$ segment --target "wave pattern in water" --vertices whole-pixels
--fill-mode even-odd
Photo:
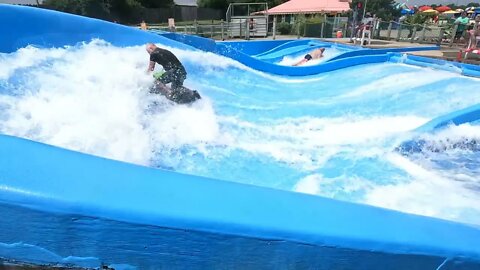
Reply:
[[[463,181],[457,181],[459,175],[473,176],[479,172],[467,163],[452,162],[456,159],[433,154],[421,161],[404,158],[394,151],[395,147],[410,136],[409,131],[437,116],[480,102],[480,91],[471,91],[480,87],[480,81],[451,73],[390,63],[359,66],[303,78],[280,77],[258,72],[229,59],[208,53],[170,48],[184,62],[188,72],[186,86],[198,90],[204,98],[195,104],[176,106],[159,96],[150,96],[147,90],[153,78],[145,74],[148,58],[143,47],[116,48],[100,40],[78,46],[54,49],[24,48],[14,53],[0,55],[0,132],[114,159],[187,173],[257,185],[322,195],[343,200],[368,203],[399,210],[480,224],[480,206],[477,189]],[[475,138],[468,130],[458,130],[465,139]],[[471,149],[458,149],[458,156],[467,155]]]

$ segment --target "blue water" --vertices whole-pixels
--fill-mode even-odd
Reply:
[[[57,264],[95,269],[106,266],[119,270],[148,269],[236,269],[240,265],[245,268],[256,269],[329,269],[434,269],[444,261],[444,257],[413,254],[394,254],[370,250],[366,251],[313,245],[290,241],[280,241],[276,239],[261,239],[238,236],[213,234],[208,232],[197,232],[193,230],[178,230],[153,226],[141,225],[77,215],[47,213],[10,205],[0,204],[0,209],[5,215],[5,222],[0,222],[0,228],[4,234],[3,240],[8,243],[0,243],[0,258],[8,258],[12,260],[28,261],[39,264]],[[450,259],[445,269],[475,269],[476,264],[460,259]],[[36,244],[18,242],[18,231],[22,231],[24,236]],[[354,258],[363,258],[360,262]],[[16,220],[18,216],[24,217]]]
[[[308,193],[459,221],[480,224],[480,201],[477,176],[480,165],[477,152],[467,149],[456,149],[440,152],[426,152],[413,157],[399,155],[394,149],[401,142],[412,137],[410,131],[433,118],[480,102],[480,80],[461,76],[453,73],[393,63],[363,65],[312,76],[301,77],[275,76],[255,71],[229,59],[208,53],[173,50],[185,64],[189,75],[185,85],[200,92],[204,99],[192,105],[174,105],[159,96],[149,96],[147,89],[152,79],[145,72],[149,60],[143,47],[117,48],[99,40],[83,46],[59,49],[24,48],[14,53],[0,55],[0,132],[22,137],[96,155],[179,172],[274,188]],[[464,137],[471,139],[480,139],[480,129],[477,124],[451,128],[435,137],[433,141]]]

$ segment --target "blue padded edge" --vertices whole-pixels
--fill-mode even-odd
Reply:
[[[419,127],[414,131],[421,132],[430,132],[443,127],[450,125],[459,125],[480,120],[480,104],[479,104],[460,110],[438,117]]]
[[[331,61],[337,60],[339,59],[358,56],[363,55],[373,55],[390,53],[401,52],[421,51],[440,50],[440,46],[422,46],[420,47],[411,47],[395,48],[377,49],[373,49],[357,50],[346,52],[330,59],[328,60]]]
[[[480,262],[480,229],[474,227],[427,217],[406,214],[389,210],[302,194],[228,182],[138,166],[96,157],[10,136],[0,135],[0,201],[41,210],[85,215],[135,223],[261,238],[294,241],[316,245],[405,254],[420,254],[450,257],[463,257]]]
[[[173,34],[163,35],[176,41],[182,42],[198,49],[211,52],[231,58],[245,65],[253,68],[257,70],[278,75],[297,76],[313,75],[316,74],[340,69],[351,66],[372,63],[379,63],[389,61],[390,56],[387,54],[360,56],[337,60],[313,66],[306,66],[294,67],[277,65],[269,62],[263,61],[241,51],[232,46],[228,42],[216,43],[212,40],[200,37],[180,34],[171,33]]]
[[[44,212],[69,213],[168,228],[183,229],[220,234],[299,242],[311,245],[385,252],[396,254],[422,254],[473,262],[475,267],[480,265],[480,228],[437,219],[407,214],[369,206],[349,203],[313,196],[221,181],[138,166],[88,155],[6,135],[0,135],[0,202],[39,210]],[[97,38],[101,38],[117,46],[128,46],[156,42],[175,47],[190,49],[188,45],[157,35],[126,27],[97,20],[40,9],[6,5],[0,5],[0,33],[3,37],[0,50],[7,53],[32,44],[37,46],[52,47],[71,45]],[[280,74],[299,75],[312,74],[360,64],[389,61],[391,54],[360,56],[337,60],[312,68],[304,67],[274,70]],[[229,47],[219,43],[215,48],[215,52],[238,59],[267,72],[271,66],[263,64],[241,52],[231,52]],[[18,236],[28,242],[29,237],[18,230]],[[201,45],[208,49],[211,44],[207,42]],[[59,248],[65,243],[58,241]]]

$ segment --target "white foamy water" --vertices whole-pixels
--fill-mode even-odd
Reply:
[[[347,98],[360,96],[372,92],[376,92],[380,91],[385,92],[393,92],[398,94],[401,91],[408,91],[413,88],[418,87],[430,83],[441,81],[458,76],[459,75],[447,72],[441,72],[434,70],[424,70],[422,76],[418,76],[418,71],[407,72],[399,74],[392,74],[383,78],[365,84],[358,87],[353,91],[341,96],[343,98]]]
[[[186,66],[189,73],[185,85],[200,92],[202,99],[191,105],[175,105],[158,96],[147,93],[153,78],[145,73],[149,58],[143,47],[115,48],[100,40],[78,47],[51,49],[24,48],[12,54],[0,56],[0,132],[113,159],[211,177],[326,196],[349,201],[360,202],[420,214],[480,224],[478,191],[465,184],[475,183],[473,176],[460,166],[457,170],[443,170],[432,154],[412,160],[395,153],[394,148],[412,136],[409,131],[428,121],[432,115],[439,115],[480,101],[480,93],[459,87],[454,80],[460,79],[471,85],[479,84],[478,80],[466,80],[455,74],[393,64],[367,65],[306,78],[279,77],[255,71],[230,59],[209,53],[170,48]],[[462,126],[434,135],[430,139],[437,142],[450,138],[478,138],[477,126]],[[417,98],[399,102],[403,94],[414,88],[418,89]],[[408,106],[412,101],[429,108],[426,116],[422,108]],[[429,89],[435,82],[445,87]],[[366,102],[373,95],[377,102]],[[390,108],[396,108],[395,114],[390,112]],[[363,76],[355,77],[361,71]]]
[[[324,162],[340,151],[355,151],[374,152],[384,147],[383,141],[390,140],[395,134],[408,131],[425,122],[423,118],[413,117],[388,117],[356,118],[305,118],[287,119],[271,122],[267,125],[240,121],[234,118],[225,119],[221,122],[231,124],[235,127],[228,131],[236,143],[231,146],[252,153],[266,155],[278,161],[297,165],[303,170],[309,170],[321,167]]]
[[[480,154],[469,151],[468,146],[463,149],[459,150],[463,143],[480,142],[480,126],[472,126],[468,124],[453,126],[434,134],[423,134],[420,138],[426,141],[426,151],[413,155],[410,159],[393,152],[384,153],[382,157],[396,168],[400,169],[407,173],[406,177],[384,185],[379,185],[361,177],[350,177],[341,175],[334,179],[324,177],[322,174],[312,174],[300,180],[295,187],[296,191],[305,193],[321,195],[328,197],[337,197],[337,191],[330,189],[331,185],[341,183],[343,191],[352,192],[364,191],[365,196],[353,200],[359,202],[415,214],[438,217],[453,220],[460,220],[467,223],[480,224],[480,205],[479,201],[480,181],[478,177],[480,170]],[[440,166],[446,163],[453,166]],[[465,168],[469,165],[475,168]]]
[[[467,188],[461,183],[457,182],[448,175],[441,172],[429,170],[399,155],[393,154],[386,157],[391,163],[407,171],[414,181],[392,185],[380,186],[373,187],[366,198],[365,202],[374,205],[422,215],[442,217],[446,219],[455,220],[461,217],[464,222],[480,224],[480,205],[478,202],[478,191]]]
[[[0,66],[1,74],[12,74],[17,70],[23,68],[21,82],[14,86],[10,86],[10,91],[20,91],[25,93],[19,96],[0,95],[0,105],[3,109],[0,126],[2,132],[100,156],[146,165],[151,162],[153,146],[158,143],[165,143],[178,144],[210,140],[217,126],[214,112],[207,98],[192,106],[173,106],[162,97],[148,95],[148,87],[152,80],[150,76],[145,73],[148,62],[148,56],[142,47],[116,48],[102,42],[97,41],[78,49],[74,48],[43,50],[32,48],[21,49]],[[199,123],[211,126],[210,131],[198,132],[192,135],[191,130],[198,130]],[[154,101],[159,102],[153,114],[146,113],[146,108]],[[26,61],[33,55],[38,59],[44,60],[42,64],[37,61]],[[11,70],[7,68],[8,63],[20,63]],[[186,56],[191,57],[192,52],[185,52]]]

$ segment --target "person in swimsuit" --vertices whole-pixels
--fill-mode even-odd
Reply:
[[[297,66],[302,65],[309,61],[313,59],[318,59],[322,57],[325,50],[325,48],[318,48],[320,49],[316,49],[305,55],[305,56],[302,60],[292,66]]]
[[[473,29],[468,31],[469,35],[469,37],[470,43],[469,41],[470,46],[471,47],[467,49],[473,49],[477,48],[477,42],[479,42],[480,40],[480,15],[477,15],[475,18],[475,23]]]

